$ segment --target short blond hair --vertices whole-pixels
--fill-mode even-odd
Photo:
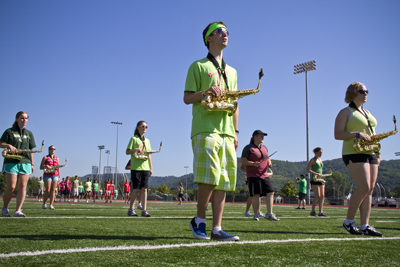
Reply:
[[[351,84],[350,84],[347,89],[345,97],[345,102],[348,103],[352,102],[357,95],[359,90],[363,88],[361,87],[365,87],[365,85],[359,82],[355,82]]]

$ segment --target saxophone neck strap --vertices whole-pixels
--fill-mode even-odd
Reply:
[[[217,61],[214,56],[210,53],[208,53],[207,58],[212,62],[215,67],[219,72],[221,74],[222,74],[224,80],[227,88],[229,90],[228,82],[226,72],[225,73],[226,64],[222,58],[222,66],[220,67],[219,63]]]
[[[349,107],[353,108],[363,115],[366,119],[368,123],[369,128],[372,135],[374,134],[374,131],[371,124],[366,111],[364,110],[362,106],[361,105],[361,110],[357,107],[355,103],[352,101],[349,105]]]

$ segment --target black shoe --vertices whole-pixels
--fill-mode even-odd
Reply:
[[[316,212],[315,211],[311,211],[310,214],[310,216],[317,216]]]
[[[327,215],[322,212],[317,215],[320,217],[329,217]]]
[[[361,230],[360,228],[360,232],[365,235],[376,236],[383,236],[382,233],[378,232],[374,227],[368,225],[366,229],[365,230]]]
[[[307,208],[304,207],[301,209],[305,210]]]
[[[299,207],[295,208],[298,209],[302,209]]]
[[[356,223],[353,220],[353,222],[348,225],[347,226],[344,222],[343,224],[343,228],[351,234],[356,235],[362,235],[362,233],[357,227]]]

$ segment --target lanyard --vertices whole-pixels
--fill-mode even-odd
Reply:
[[[224,80],[227,88],[229,92],[229,87],[226,72],[225,70],[226,64],[222,58],[222,69],[219,65],[215,58],[212,54],[208,53],[207,57],[213,64],[220,73],[221,74],[222,74]]]
[[[362,111],[360,111],[357,107],[354,102],[351,102],[349,105],[349,107],[351,107],[355,109],[363,115],[366,119],[372,135],[374,135],[374,130],[373,132],[372,126],[369,119],[367,114],[363,108],[361,105],[361,107]]]

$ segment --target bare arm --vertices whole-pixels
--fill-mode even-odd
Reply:
[[[148,155],[148,158],[150,170],[150,176],[151,176],[153,172],[152,163],[151,155]]]
[[[184,94],[184,103],[188,105],[189,104],[193,104],[198,102],[201,101],[202,97],[203,97],[203,93],[210,91],[218,98],[222,95],[222,90],[217,86],[213,86],[208,89],[204,91],[195,92],[189,91],[185,91]]]
[[[347,109],[342,109],[337,116],[335,122],[334,135],[336,140],[345,140],[352,139],[357,137],[357,132],[346,132],[345,129],[346,125],[350,118],[350,111]],[[360,133],[360,138],[365,140],[367,141],[371,141],[370,136],[364,133]]]
[[[10,150],[11,153],[15,153],[17,149],[13,146],[9,144],[2,142],[0,142],[0,147],[3,148]]]

